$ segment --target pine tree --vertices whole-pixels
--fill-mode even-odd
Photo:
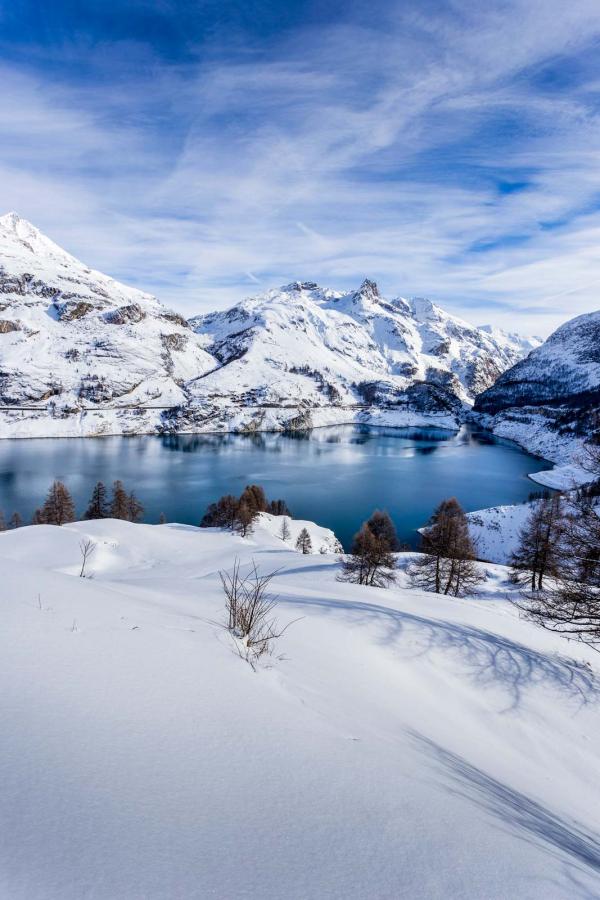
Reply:
[[[98,481],[95,486],[88,506],[84,514],[84,519],[89,520],[101,519],[109,517],[110,511],[107,498],[107,493],[106,488],[102,481]]]
[[[247,485],[240,497],[239,503],[245,503],[251,512],[255,515],[261,512],[266,512],[268,508],[268,504],[264,489],[260,485]]]
[[[113,492],[110,507],[110,517],[115,519],[128,520],[129,516],[129,497],[123,485],[122,481],[116,480],[113,485]]]
[[[298,537],[296,541],[296,550],[301,551],[304,555],[312,553],[312,542],[308,531],[304,526],[299,533]]]
[[[0,532],[6,531],[6,524],[3,513],[0,509]]]
[[[211,503],[207,509],[200,523],[200,527],[226,527],[234,529],[239,505],[239,500],[231,495],[224,495],[215,503]]]
[[[382,539],[387,544],[389,551],[395,551],[399,549],[399,543],[395,527],[393,522],[387,511],[383,511],[376,509],[366,523],[373,534],[378,538]]]
[[[132,491],[127,498],[128,520],[135,523],[139,522],[142,518],[144,513],[144,507]]]
[[[280,534],[281,540],[285,542],[289,541],[291,537],[291,532],[288,519],[287,517],[284,517],[281,525]]]
[[[16,510],[11,517],[9,521],[9,527],[12,529],[20,528],[24,524],[21,516]]]
[[[468,518],[456,498],[442,501],[434,513],[427,528],[422,534],[420,551],[423,555],[411,566],[411,574],[416,583],[422,588],[447,595],[462,596],[474,590],[477,584],[483,580],[475,561],[475,549],[469,533]]]
[[[61,482],[56,480],[50,488],[45,502],[41,511],[42,518],[45,523],[60,526],[75,520],[75,510],[72,498],[66,486]]]
[[[37,508],[34,512],[32,518],[31,524],[36,525],[45,524],[45,520],[43,512],[41,508]]]
[[[247,534],[251,532],[253,523],[257,513],[251,509],[245,501],[240,501],[237,508],[236,517],[234,527],[237,532],[243,537],[247,536]]]
[[[562,554],[561,544],[564,532],[564,517],[561,496],[557,494],[534,503],[526,523],[519,533],[519,542],[510,559],[513,580],[518,583],[529,582],[531,591],[542,590],[545,576],[556,574]]]
[[[394,572],[396,565],[396,560],[390,549],[386,538],[376,536],[365,521],[358,533],[354,536],[350,555],[346,556],[342,563],[342,574],[338,577],[342,580],[369,586],[386,587],[395,580]]]
[[[271,501],[268,505],[267,510],[270,514],[277,516],[286,516],[291,518],[291,513],[285,501],[281,499]]]

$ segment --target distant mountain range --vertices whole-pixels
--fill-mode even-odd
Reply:
[[[454,428],[469,417],[557,462],[572,461],[583,440],[599,427],[600,391],[600,311],[581,316],[563,325],[545,342],[485,326],[474,327],[424,298],[383,298],[374,282],[366,279],[357,290],[347,293],[322,288],[313,282],[296,282],[242,301],[227,310],[194,317],[188,321],[150,295],[131,288],[85,266],[13,212],[0,218],[0,437],[13,437],[225,431],[302,430],[321,425],[355,422],[392,425],[437,425]]]
[[[185,431],[294,429],[347,421],[456,425],[472,406],[476,396],[495,383],[498,377],[539,344],[539,340],[473,326],[449,314],[427,299],[383,298],[375,283],[366,279],[358,290],[348,293],[323,289],[311,282],[297,282],[241,302],[226,311],[186,319],[161,305],[157,299],[87,267],[13,212],[0,221],[0,437]]]

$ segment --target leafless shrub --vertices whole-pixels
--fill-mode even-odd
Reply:
[[[86,566],[88,561],[93,555],[96,549],[96,544],[90,539],[85,539],[80,542],[80,550],[82,561],[79,576],[80,578],[90,577],[85,575]]]
[[[276,571],[261,576],[254,561],[250,572],[245,576],[241,574],[239,560],[235,560],[232,573],[222,571],[219,573],[225,597],[225,604],[227,615],[227,629],[237,639],[239,652],[254,668],[257,661],[265,654],[272,652],[273,642],[283,635],[291,623],[280,629],[273,613],[277,606],[278,598],[269,592],[270,583],[277,573]]]

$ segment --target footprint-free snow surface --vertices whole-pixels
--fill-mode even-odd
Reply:
[[[600,685],[593,674],[598,655],[521,620],[507,598],[506,570],[490,564],[487,587],[478,600],[451,600],[409,589],[402,573],[393,591],[336,582],[340,558],[332,553],[299,554],[275,536],[280,523],[265,516],[250,538],[181,526],[146,526],[108,520],[62,527],[38,526],[0,534],[0,779],[0,897],[15,900],[170,900],[181,898],[304,900],[327,898],[465,898],[497,900],[600,897]],[[280,624],[293,621],[272,656],[253,671],[220,624],[224,617],[218,570],[231,568],[236,555],[244,568],[254,560],[263,572],[274,570]],[[81,539],[95,541],[89,579],[79,578]],[[327,544],[332,534],[309,525],[315,546]]]

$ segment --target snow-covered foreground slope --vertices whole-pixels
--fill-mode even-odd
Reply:
[[[59,436],[130,433],[300,429],[359,420],[392,425],[436,424],[453,428],[477,395],[530,349],[531,341],[474,327],[444,312],[428,300],[383,299],[374,283],[366,280],[359,290],[347,294],[318,288],[314,283],[297,283],[245,301],[224,312],[195,318],[191,324],[150,296],[89,268],[56,245],[31,224],[12,213],[0,218],[0,437]]]
[[[583,441],[590,438],[594,429],[598,430],[598,412],[600,405],[600,310],[570,320],[554,332],[543,344],[502,374],[494,384],[476,398],[475,410],[483,424],[502,436],[516,441],[529,450],[557,463],[556,470],[532,476],[541,483],[558,488],[568,488],[589,480],[591,476],[578,464]]]
[[[15,900],[116,900],[213,897],[309,900],[328,898],[572,900],[600,896],[600,685],[587,664],[585,650],[520,620],[505,598],[504,570],[490,565],[489,593],[478,600],[450,600],[401,587],[387,591],[337,583],[338,559],[334,554],[303,556],[289,550],[262,525],[250,539],[182,526],[146,526],[106,520],[63,527],[36,526],[0,535],[1,808],[0,895]],[[275,570],[281,624],[297,619],[279,643],[277,654],[255,672],[237,654],[225,630],[218,570],[231,567],[236,554],[246,567],[254,560],[263,571]],[[93,579],[78,579],[80,539],[94,539]]]

